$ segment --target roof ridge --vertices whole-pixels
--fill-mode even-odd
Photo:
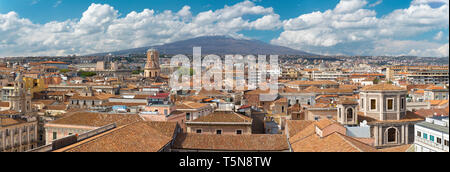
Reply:
[[[327,136],[327,137],[333,134],[336,134],[347,143],[351,145],[351,146],[355,148],[360,152],[365,152],[363,151],[358,147],[351,142],[346,139],[341,133],[334,131],[336,132],[334,132],[331,134]]]
[[[248,122],[244,117],[243,115],[233,112],[232,114],[236,115],[240,118],[244,120],[244,122]]]
[[[355,141],[366,146],[368,146],[376,150],[377,149],[372,147],[372,146],[358,140],[349,136],[344,135],[338,132],[335,132],[340,135],[342,136],[340,137],[342,137],[347,141],[349,141],[345,139],[348,139],[354,141]],[[351,143],[352,145],[359,149],[361,148],[359,148],[355,145],[352,143]]]

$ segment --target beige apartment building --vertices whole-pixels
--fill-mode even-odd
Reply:
[[[22,152],[38,147],[38,124],[36,120],[23,118],[16,118],[0,117],[0,152]]]

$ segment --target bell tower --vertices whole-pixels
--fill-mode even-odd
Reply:
[[[345,99],[344,99],[337,102],[337,121],[343,125],[349,125],[351,126],[358,125],[358,121],[357,110],[358,102],[356,101]]]
[[[24,113],[31,112],[31,101],[32,95],[30,89],[26,90],[24,81],[21,72],[18,72],[14,84],[14,89],[10,93],[8,97],[11,105],[11,110],[12,110]]]
[[[145,66],[144,75],[147,78],[155,79],[159,77],[160,73],[159,54],[159,53],[157,50],[153,49],[149,49],[147,52],[147,61]]]

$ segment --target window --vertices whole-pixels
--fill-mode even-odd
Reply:
[[[201,134],[202,132],[202,130],[201,129],[197,129],[196,132],[197,134]]]
[[[190,120],[190,113],[186,113],[186,120]]]
[[[73,133],[69,133],[68,135],[71,136],[69,135],[73,135]]]
[[[423,134],[419,131],[417,131],[417,137],[421,137],[422,135]]]
[[[449,141],[448,140],[444,140],[444,145],[448,147],[449,147]]]
[[[222,130],[216,130],[216,134],[219,135],[223,134],[222,133]]]
[[[361,101],[361,109],[364,109],[364,98],[362,98]]]
[[[319,117],[317,116],[315,116],[314,119],[315,121],[319,121]]]
[[[396,142],[397,138],[396,140],[397,136],[396,130],[395,128],[391,128],[389,129],[388,130],[388,142]]]
[[[387,110],[392,110],[390,111],[394,110],[394,99],[387,99]]]
[[[237,135],[241,135],[242,134],[242,130],[237,130],[236,133]]]
[[[370,108],[371,106],[370,110],[376,110],[377,109],[376,100],[377,99],[371,99],[370,101],[371,103]]]
[[[281,109],[282,113],[284,113],[285,109],[285,107],[283,105]]]
[[[53,132],[53,140],[56,140],[57,138],[57,132]]]
[[[347,122],[349,122],[353,121],[353,110],[354,109],[350,108],[348,109],[347,110]]]
[[[428,135],[425,133],[423,133],[423,137],[424,139],[428,139]]]
[[[437,137],[436,140],[438,144],[442,144],[442,142],[441,138]]]
[[[405,102],[405,98],[401,98],[401,108],[400,106],[401,110],[405,109],[405,105],[404,107]]]
[[[434,142],[435,139],[433,135],[430,135],[430,140]]]
[[[166,109],[164,109],[164,115],[167,116],[168,114],[168,110]]]

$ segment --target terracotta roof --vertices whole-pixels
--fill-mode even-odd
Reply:
[[[375,142],[375,139],[373,138],[360,138],[352,137],[352,138],[361,142],[368,145],[373,146]]]
[[[211,105],[204,103],[199,103],[193,102],[187,101],[189,102],[183,102],[183,103],[176,106],[176,109],[196,109],[203,108]]]
[[[76,144],[63,151],[72,152],[156,152],[161,150],[165,146],[172,141],[176,128],[176,123],[166,122],[137,122],[129,125],[117,128],[100,135],[87,140],[87,141]]]
[[[410,149],[413,145],[412,144],[409,144],[405,145],[393,147],[381,149],[379,149],[379,151],[384,152],[407,152],[409,148]]]
[[[288,99],[284,97],[282,98],[281,98],[275,101],[274,103],[287,103],[288,101]]]
[[[449,116],[449,109],[448,107],[444,109],[423,109],[415,111],[414,114],[415,114],[423,118],[432,117],[437,114],[438,115]]]
[[[378,151],[374,148],[361,142],[350,137],[337,132],[334,133],[322,138],[315,134],[310,135],[299,141],[292,144],[291,145],[294,152],[376,152]]]
[[[18,111],[10,110],[6,110],[4,111],[0,111],[0,115],[10,115],[19,114],[19,112]]]
[[[413,94],[424,94],[426,92],[423,90],[418,90],[413,92],[415,93]]]
[[[239,123],[237,122],[243,123],[241,122],[247,123],[251,123],[252,121],[252,119],[246,116],[233,112],[225,112],[217,111],[208,115],[202,116],[191,122],[213,122],[211,123],[220,122],[234,122]]]
[[[298,112],[302,111],[302,106],[299,104],[295,104],[293,105],[287,109],[293,112]]]
[[[175,149],[202,150],[229,151],[285,151],[290,150],[285,135],[220,135],[198,134],[179,134],[176,139],[174,146]]]
[[[221,91],[215,89],[209,90],[209,91],[205,89],[201,89],[198,93],[198,95],[227,95]]]
[[[449,103],[449,100],[429,100],[431,106],[440,106],[445,105]]]
[[[401,87],[396,86],[391,84],[379,84],[375,85],[367,86],[361,89],[363,91],[406,91],[406,89]]]
[[[70,98],[72,99],[81,100],[106,100],[110,98],[116,97],[115,95],[109,94],[100,94],[92,96],[81,96],[77,94],[75,95],[74,96]]]
[[[50,105],[56,102],[55,100],[32,100],[32,104],[44,104],[42,105],[46,106]]]
[[[0,126],[6,126],[18,124],[23,123],[27,122],[26,121],[19,119],[6,118],[0,117]]]
[[[44,62],[39,63],[41,64],[68,64],[66,62],[54,61],[48,61]]]
[[[268,94],[270,93],[270,89],[264,90],[259,89],[261,88],[257,88],[257,89],[249,91],[244,94],[249,95],[255,95],[264,94]]]
[[[354,85],[340,85],[339,88],[342,89],[348,89],[357,90],[358,88],[358,86]]]
[[[330,126],[336,124],[340,126],[340,124],[332,120],[327,119],[323,119],[319,121],[288,121],[287,125],[289,132],[290,137],[289,141],[294,152],[376,152],[377,150],[369,145],[348,136],[345,136],[345,133],[341,133],[337,129],[329,135],[322,137],[316,134],[316,127],[317,127],[323,130]]]
[[[8,102],[0,102],[0,107],[9,107],[10,105],[10,103]]]
[[[51,110],[66,110],[67,109],[67,105],[49,105],[44,109]]]
[[[281,89],[282,93],[310,93],[312,92],[305,89],[300,89],[302,90],[296,89],[292,89],[294,88],[285,87],[287,88],[283,88],[282,91]],[[315,86],[314,88],[316,88]]]
[[[425,89],[431,85],[407,85],[407,90],[418,89]]]
[[[146,103],[134,103],[118,102],[105,102],[107,103],[103,103],[102,106],[121,106],[119,105],[128,106],[143,106],[148,104]]]
[[[115,123],[119,126],[125,125],[142,120],[139,116],[140,115],[132,114],[106,114],[87,112],[76,112],[71,115],[48,123],[53,124],[74,125],[100,127],[113,123]]]
[[[426,88],[428,90],[443,90],[447,89],[441,86],[440,86],[433,85]]]
[[[306,128],[307,127],[314,123],[316,121],[299,120],[287,120],[286,126],[287,125],[289,129],[289,136],[291,137],[295,135]]]
[[[349,99],[344,99],[337,101],[337,104],[352,105],[356,105],[359,103],[357,101]]]
[[[47,95],[52,96],[62,96],[70,92],[60,91],[56,91],[58,92],[51,92],[47,93]]]
[[[315,125],[321,129],[323,129],[333,124],[338,124],[336,123],[338,122],[327,119],[323,119],[317,122],[315,122]]]
[[[328,81],[293,81],[286,83],[289,85],[306,85],[304,86],[309,85],[340,85],[336,82],[334,81],[330,81],[326,80]]]
[[[208,96],[197,95],[193,95],[188,97],[187,96],[186,100],[197,101],[201,101],[201,100],[209,98]]]

